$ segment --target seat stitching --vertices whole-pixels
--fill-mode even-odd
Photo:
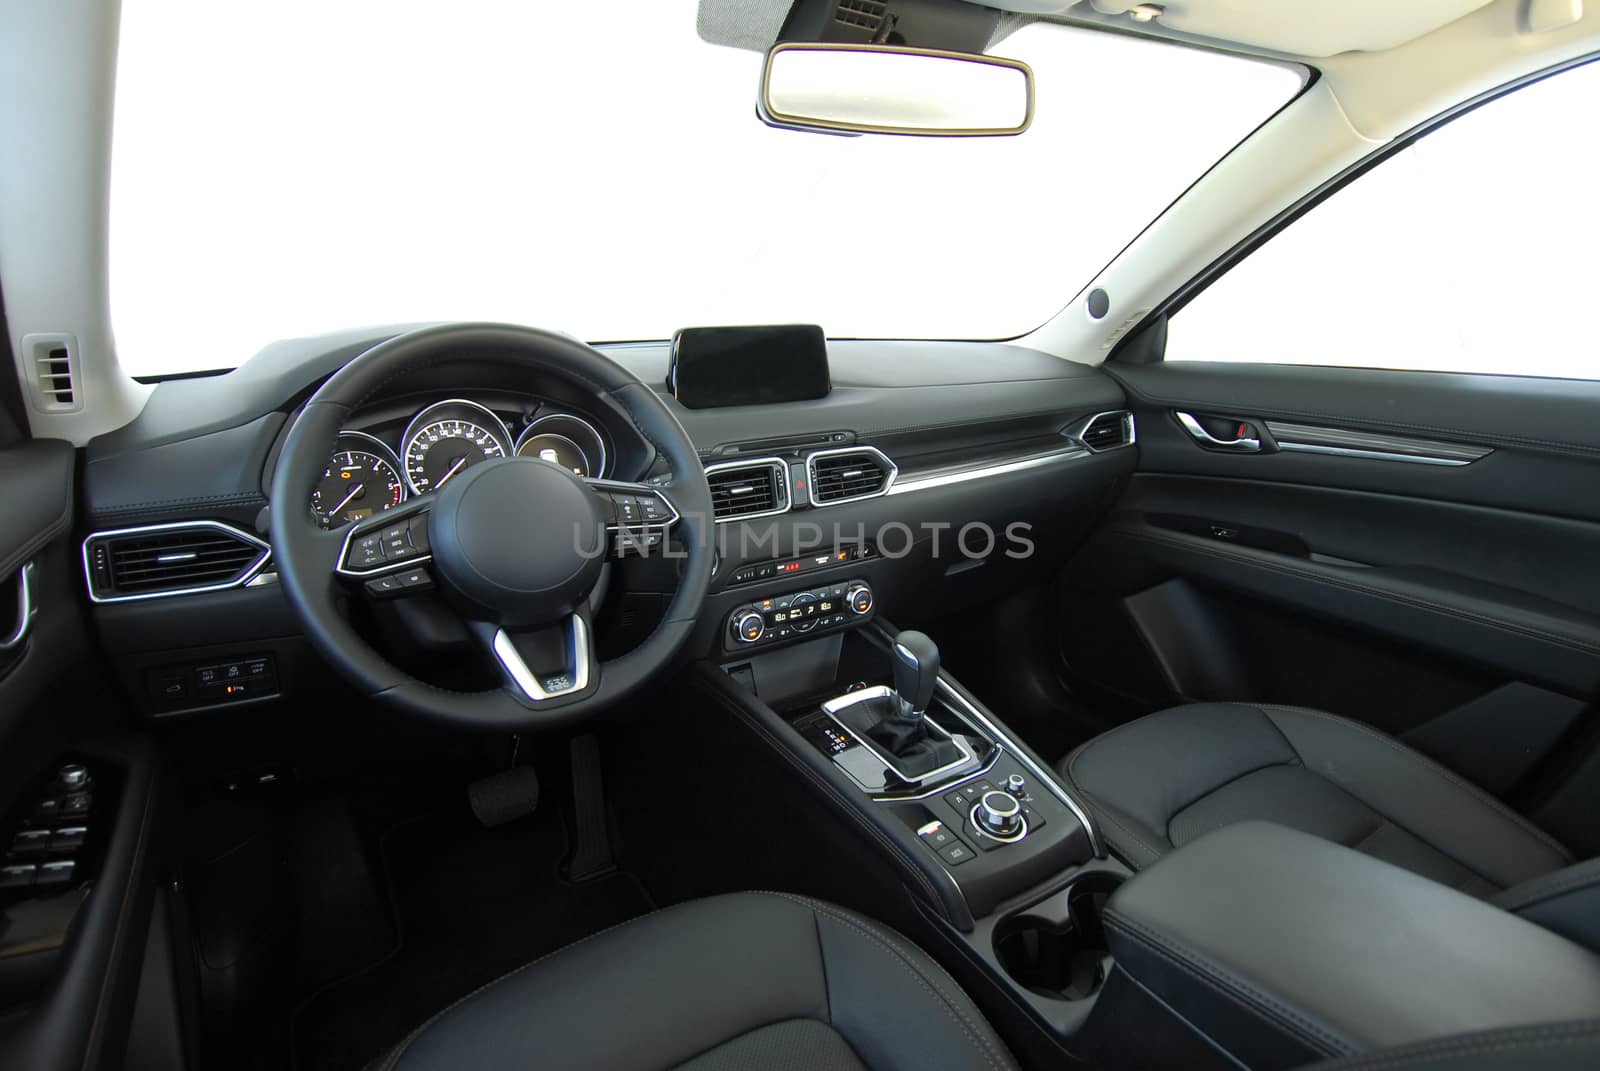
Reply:
[[[1270,720],[1269,709],[1301,714],[1344,726],[1372,739],[1464,792],[1555,851],[1559,856],[1570,861],[1572,857],[1569,851],[1552,837],[1477,786],[1460,778],[1446,768],[1389,736],[1354,720],[1309,708],[1270,704],[1250,704]]]
[[[1300,1035],[1315,1047],[1332,1054],[1347,1053],[1352,1049],[1348,1043],[1221,968],[1207,964],[1185,952],[1152,930],[1114,911],[1108,910],[1103,913],[1103,922],[1158,955],[1195,974],[1198,981],[1246,1010]],[[1273,1013],[1282,1018],[1274,1021]]]
[[[1600,870],[1590,873],[1569,874],[1557,877],[1553,875],[1538,879],[1516,897],[1502,897],[1498,902],[1498,906],[1513,911],[1528,907],[1555,896],[1594,885],[1600,885]]]
[[[551,951],[480,986],[436,1013],[404,1038],[379,1067],[379,1071],[392,1071],[412,1043],[442,1018],[486,991],[524,972],[556,955],[569,951],[630,924],[661,913],[662,908],[614,924],[562,947]]]
[[[1566,1045],[1589,1041],[1600,1035],[1600,1029],[1590,1023],[1556,1027],[1518,1027],[1483,1038],[1449,1039],[1424,1043],[1426,1050],[1401,1053],[1380,1053],[1341,1060],[1335,1066],[1342,1071],[1373,1071],[1377,1069],[1424,1065],[1446,1058]],[[1512,1032],[1516,1036],[1504,1036]]]
[[[864,936],[893,955],[901,967],[926,991],[937,998],[944,1007],[948,1016],[969,1039],[991,1068],[999,1069],[1011,1066],[1011,1060],[997,1050],[987,1036],[987,1026],[973,1021],[955,998],[944,992],[937,979],[926,974],[921,967],[893,938],[853,917],[842,913],[821,902],[779,891],[763,890],[761,894],[783,899],[803,905],[817,914],[824,915]],[[936,963],[929,960],[934,969],[943,973]],[[946,978],[955,987],[954,980]]]
[[[1074,779],[1069,770],[1065,775],[1070,786],[1076,790],[1095,811],[1098,818],[1122,831],[1136,845],[1151,856],[1152,860],[1158,859],[1165,853],[1152,847],[1141,838],[1126,824],[1112,812],[1110,805],[1096,794],[1086,789]],[[1136,868],[1143,869],[1135,862]]]

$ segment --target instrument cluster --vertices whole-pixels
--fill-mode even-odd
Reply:
[[[311,496],[310,508],[324,528],[338,528],[398,505],[409,496],[439,490],[466,468],[490,459],[511,456],[533,457],[555,464],[585,478],[609,477],[606,439],[594,423],[573,413],[543,407],[513,421],[522,424],[515,434],[498,412],[473,400],[451,398],[432,403],[414,414],[393,444],[367,431],[347,429],[339,433],[327,468]]]

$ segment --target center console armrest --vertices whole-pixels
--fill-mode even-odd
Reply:
[[[1201,1035],[1197,1047],[1218,1046],[1250,1069],[1289,1068],[1325,1056],[1362,1052],[1449,1034],[1600,1015],[1600,956],[1505,911],[1405,870],[1322,839],[1264,822],[1244,822],[1215,832],[1171,854],[1118,889],[1105,908],[1104,926],[1118,968]]]

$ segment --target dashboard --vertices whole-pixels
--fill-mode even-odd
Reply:
[[[728,623],[786,598],[869,587],[878,613],[903,626],[1046,583],[1110,507],[1137,458],[1121,385],[1099,370],[1005,343],[830,341],[832,391],[823,399],[712,409],[685,409],[665,386],[671,347],[654,342],[597,347],[654,389],[691,438],[717,494],[740,499],[755,482],[771,502],[717,519],[717,568],[695,630],[680,656],[729,662],[763,649],[807,642],[851,625],[835,611],[813,629],[776,619],[752,645],[730,636]],[[78,525],[94,624],[134,705],[153,717],[260,701],[339,684],[306,641],[275,580],[265,517],[278,507],[308,510],[328,529],[348,528],[444,485],[489,459],[521,453],[584,476],[628,484],[664,485],[671,473],[620,404],[586,385],[514,369],[491,354],[467,354],[394,383],[349,413],[321,477],[301,501],[284,505],[266,497],[287,430],[317,385],[353,358],[400,329],[370,329],[275,344],[229,375],[162,382],[136,422],[88,444]],[[97,591],[98,551],[112,537],[160,559],[169,534],[235,540],[236,566],[224,579],[174,592],[108,596]],[[597,641],[603,653],[626,651],[652,633],[678,580],[671,557],[640,555],[617,560]],[[990,553],[967,554],[955,547],[958,534],[973,524],[1026,530],[1033,553],[1013,556],[1004,536]],[[389,633],[409,607],[391,602],[364,607],[374,633]],[[853,487],[864,460],[877,477],[865,492]],[[1117,435],[1103,446],[1083,441],[1091,426]],[[815,485],[824,477],[843,481],[835,492]]]

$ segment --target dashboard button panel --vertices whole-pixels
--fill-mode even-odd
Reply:
[[[784,640],[817,634],[860,623],[870,616],[873,605],[870,586],[860,580],[850,580],[831,585],[797,591],[762,599],[738,608],[729,616],[725,633],[727,651],[744,650]],[[865,610],[856,610],[847,599],[847,594],[864,593]]]

